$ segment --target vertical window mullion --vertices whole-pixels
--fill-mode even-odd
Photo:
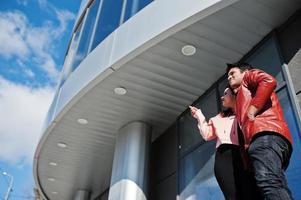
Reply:
[[[80,25],[79,25],[77,30],[74,32],[78,31],[78,29],[80,29],[79,32],[80,31],[77,42],[76,47],[74,49],[74,53],[71,63],[71,71],[75,71],[73,70],[77,67],[75,66],[73,66],[77,53],[79,45],[83,31],[84,24],[86,20],[87,14],[86,16],[87,12],[86,11],[85,16]]]
[[[122,10],[119,24],[120,26],[124,21],[125,15],[127,4],[127,0],[123,0]]]
[[[75,33],[73,33],[69,48],[65,57],[65,58],[62,71],[61,74],[59,85],[60,88],[71,72],[70,66],[71,68],[71,64],[70,62],[72,58],[70,53],[70,49],[72,49],[73,42],[75,37]]]
[[[97,13],[95,22],[93,26],[93,29],[90,41],[89,42],[88,53],[90,53],[92,49],[92,46],[94,39],[97,25],[99,21],[100,15],[102,9],[103,1],[105,0],[99,0],[100,1],[98,11]],[[94,0],[96,1],[98,0],[96,0]]]

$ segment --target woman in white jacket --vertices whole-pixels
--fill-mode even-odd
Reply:
[[[244,165],[241,154],[238,137],[237,124],[235,116],[235,97],[230,88],[226,88],[222,97],[221,96],[222,106],[227,109],[220,113],[211,119],[207,122],[201,110],[195,107],[190,106],[192,116],[197,119],[198,123],[198,127],[201,135],[206,141],[217,139],[214,170],[215,176],[220,187],[224,195],[226,200],[242,200],[251,199],[250,192],[245,191],[248,186],[248,179],[244,169]]]

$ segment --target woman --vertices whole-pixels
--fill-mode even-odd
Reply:
[[[198,120],[198,127],[201,135],[206,141],[214,139],[217,139],[215,160],[214,171],[217,181],[224,195],[226,200],[242,200],[249,199],[250,196],[243,197],[243,195],[247,195],[250,193],[246,191],[245,183],[246,185],[246,176],[242,159],[240,151],[237,128],[237,124],[234,112],[235,104],[235,97],[230,88],[225,88],[224,94],[221,98],[222,103],[223,107],[228,108],[224,111],[223,111],[211,119],[207,122],[201,110],[195,107],[190,106],[192,116]]]

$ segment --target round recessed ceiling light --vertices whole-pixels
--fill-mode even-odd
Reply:
[[[114,93],[118,95],[124,95],[128,92],[127,91],[125,88],[121,87],[117,87],[115,88],[114,89]]]
[[[54,191],[53,190],[52,194],[58,194],[58,192]]]
[[[57,163],[53,162],[49,162],[49,165],[52,166],[57,166]]]
[[[83,118],[79,118],[78,120],[77,118],[77,122],[82,125],[84,125],[88,124],[88,120],[87,120]]]
[[[61,148],[66,148],[67,147],[66,143],[60,142],[56,144],[58,145],[57,146]]]
[[[181,51],[183,55],[187,56],[191,56],[195,54],[196,52],[196,47],[192,45],[186,45],[182,47]]]
[[[48,180],[54,182],[56,180],[53,178],[48,178]]]

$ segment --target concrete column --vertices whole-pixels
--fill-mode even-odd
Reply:
[[[284,68],[284,75],[288,84],[289,94],[292,101],[292,106],[294,111],[296,115],[296,118],[299,129],[301,129],[301,83],[300,79],[301,73],[301,49],[298,50],[298,51],[290,61],[287,67],[288,68]]]
[[[288,64],[288,68],[290,72],[291,77],[294,89],[297,94],[297,97],[300,108],[301,108],[301,83],[300,79],[301,75],[301,49],[298,50],[298,51],[290,61]]]
[[[141,122],[133,122],[128,124],[119,130],[116,143],[114,157],[110,191],[109,192],[109,200],[147,200],[148,175],[149,155],[149,151],[151,139],[151,127],[145,123]]]
[[[75,195],[74,200],[89,200],[90,194],[90,192],[86,190],[78,190]]]

